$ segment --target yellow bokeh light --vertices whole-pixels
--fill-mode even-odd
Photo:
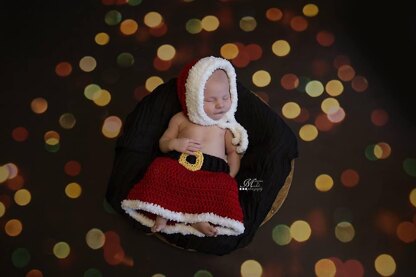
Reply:
[[[275,55],[281,57],[288,55],[291,49],[290,45],[287,41],[283,40],[278,40],[274,42],[272,46],[272,50]]]
[[[48,103],[46,99],[39,97],[40,98],[36,98],[31,101],[31,108],[33,112],[37,114],[41,114],[45,112],[46,111],[48,107]]]
[[[9,170],[7,166],[3,165],[4,166],[0,166],[0,183],[2,183],[6,181],[9,177]]]
[[[109,91],[102,89],[93,94],[93,99],[94,103],[99,106],[106,106],[111,100],[111,95]]]
[[[120,118],[116,116],[108,116],[104,121],[102,128],[102,132],[105,137],[110,138],[114,138],[118,136],[122,127],[122,122]]]
[[[220,50],[221,56],[225,58],[226,59],[233,59],[237,57],[239,53],[239,50],[236,44],[232,43],[227,43],[223,45]]]
[[[376,259],[374,263],[375,268],[378,273],[383,276],[391,276],[395,273],[396,269],[396,263],[392,256],[391,256],[387,254],[380,254]]]
[[[69,183],[65,188],[65,193],[68,197],[73,199],[77,198],[81,195],[82,191],[82,188],[78,183],[72,182],[73,183]]]
[[[59,143],[60,139],[60,134],[55,131],[47,131],[44,135],[44,139],[46,144],[51,145],[57,145]]]
[[[31,193],[26,189],[21,189],[15,192],[14,199],[17,205],[18,204],[20,206],[25,206],[29,204],[31,200]]]
[[[263,272],[263,269],[261,265],[258,261],[254,260],[246,260],[246,261],[242,263],[240,271],[241,273],[241,277],[261,277]]]
[[[318,130],[317,130],[316,126],[315,126],[311,124],[306,124],[300,128],[299,133],[300,138],[305,141],[312,141],[317,138],[318,134]]]
[[[214,31],[218,28],[220,23],[217,17],[213,16],[214,15],[210,15],[204,17],[201,22],[202,26],[203,29],[210,32],[213,31]]]
[[[311,228],[309,224],[305,221],[301,220],[296,220],[290,227],[290,232],[293,239],[299,242],[303,242],[309,239],[309,238],[311,234]]]
[[[248,16],[242,17],[239,23],[240,27],[243,31],[248,32],[252,31],[256,28],[257,24],[256,20],[254,17]]]
[[[375,157],[379,158],[377,159],[382,159],[383,155],[383,148],[379,145],[378,144],[374,146],[374,151],[373,149]]]
[[[379,159],[385,159],[389,157],[391,153],[391,148],[389,144],[384,142],[379,142],[381,143],[377,143],[374,147],[374,155]]]
[[[315,181],[315,185],[318,190],[324,192],[328,191],[333,187],[334,183],[332,177],[326,174],[322,174],[318,176]]]
[[[160,85],[163,84],[163,80],[160,77],[156,76],[152,76],[148,78],[145,83],[145,88],[150,92],[151,92]]]
[[[271,80],[271,76],[270,75],[267,71],[263,70],[259,70],[253,74],[252,79],[253,84],[254,84],[258,87],[264,87],[270,84]]]
[[[293,102],[287,102],[282,108],[282,113],[285,117],[289,119],[293,119],[299,116],[301,109],[299,105],[297,103]]]
[[[157,51],[157,55],[161,60],[165,61],[169,61],[173,59],[176,53],[176,49],[171,45],[167,44],[163,44],[165,45],[160,46]]]
[[[138,25],[136,21],[132,19],[125,19],[120,25],[120,30],[122,34],[127,35],[133,35],[138,29]]]
[[[94,228],[88,231],[85,239],[88,246],[93,249],[98,249],[104,246],[105,242],[105,235],[100,229]]]
[[[21,221],[17,219],[10,219],[5,225],[5,230],[6,234],[12,237],[15,237],[21,234],[23,227]]]
[[[308,82],[305,88],[306,93],[310,96],[313,97],[317,97],[321,95],[324,91],[324,89],[323,85],[320,81],[314,80]]]
[[[317,5],[311,3],[306,5],[303,8],[303,13],[304,15],[309,17],[313,17],[317,15],[319,11],[319,9]]]
[[[147,13],[144,18],[144,22],[148,27],[153,28],[157,27],[162,23],[163,19],[163,17],[157,12],[152,11],[152,12]]]
[[[340,105],[337,99],[333,98],[327,98],[323,100],[321,104],[321,108],[324,113],[329,114],[336,112],[340,106]]]
[[[335,235],[338,240],[345,243],[348,242],[352,241],[355,235],[355,230],[352,224],[348,222],[339,222],[335,228]]]
[[[50,146],[55,146],[59,144],[59,140],[55,138],[51,138],[47,140],[46,139],[45,143]]]
[[[96,68],[97,64],[97,63],[94,57],[89,56],[85,56],[80,60],[79,65],[80,69],[84,71],[85,72],[89,72],[93,71]]]
[[[415,207],[416,207],[416,188],[415,188],[410,192],[409,196],[409,200],[411,204]]]
[[[336,97],[334,96],[338,96],[343,93],[344,87],[341,81],[337,80],[331,80],[326,84],[325,88],[326,92],[330,95]]]
[[[0,201],[0,218],[4,215],[6,211],[6,207],[4,206],[3,202]]]
[[[315,273],[317,277],[334,277],[336,274],[336,266],[334,262],[332,260],[328,259],[320,259],[315,265]]]
[[[96,33],[95,40],[95,41],[97,44],[102,46],[108,44],[110,39],[109,35],[107,33],[101,32],[97,34]]]
[[[53,252],[56,257],[60,259],[64,259],[69,256],[70,252],[70,246],[65,242],[59,242],[55,244],[53,248]]]

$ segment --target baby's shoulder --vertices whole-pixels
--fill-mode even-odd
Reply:
[[[182,120],[186,119],[185,114],[184,116],[183,112],[179,112],[175,114],[171,119],[172,120]]]
[[[183,113],[184,112],[180,112],[176,113],[170,120],[170,123],[173,124],[180,125],[187,122],[188,121],[186,117]]]

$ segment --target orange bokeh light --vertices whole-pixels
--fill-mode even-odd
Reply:
[[[12,137],[15,141],[19,142],[23,142],[23,141],[27,140],[29,133],[27,129],[23,127],[17,127],[13,129],[12,133]]]
[[[284,75],[283,75],[280,81],[281,86],[285,89],[287,90],[291,90],[296,89],[299,85],[299,79],[295,74],[289,73]]]
[[[70,176],[75,176],[79,175],[79,174],[81,170],[81,166],[79,162],[72,160],[70,161],[69,161],[65,164],[64,169],[65,173]]]
[[[351,169],[347,169],[343,171],[340,178],[343,185],[347,187],[354,187],[358,185],[359,181],[359,175],[356,170]]]

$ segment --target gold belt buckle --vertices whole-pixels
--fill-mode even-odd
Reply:
[[[179,163],[185,167],[187,169],[191,171],[196,171],[201,169],[203,164],[204,158],[203,154],[201,151],[197,151],[193,154],[196,156],[196,160],[195,163],[191,163],[187,161],[187,157],[190,155],[186,153],[182,153],[179,158]]]

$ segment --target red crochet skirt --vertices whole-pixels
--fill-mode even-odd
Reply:
[[[215,226],[219,235],[238,235],[244,233],[243,216],[238,197],[238,186],[234,178],[229,175],[229,166],[224,160],[217,157],[201,153],[203,163],[194,156],[188,156],[184,161],[184,156],[173,150],[168,156],[156,158],[150,165],[141,181],[133,186],[126,199],[122,201],[122,207],[129,215],[142,224],[148,227],[153,226],[157,214],[167,219],[169,224],[161,231],[169,234],[178,233],[203,237],[205,235],[191,226],[192,223],[201,222],[209,222]]]

